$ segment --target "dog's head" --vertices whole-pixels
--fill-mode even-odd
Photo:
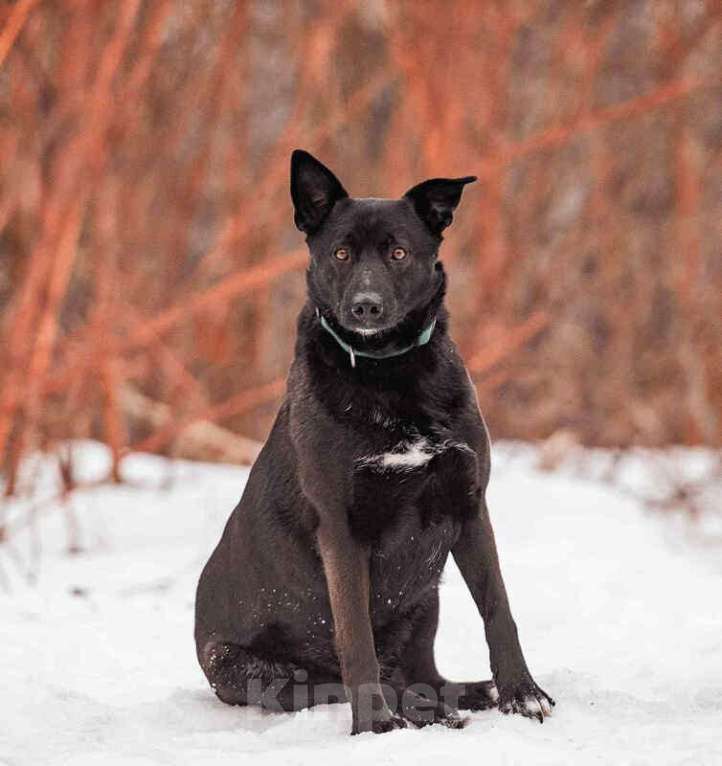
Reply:
[[[347,333],[352,333],[368,341],[388,334],[443,296],[445,280],[443,269],[437,259],[443,231],[451,222],[465,184],[477,180],[472,176],[454,179],[432,179],[414,186],[400,199],[351,198],[333,173],[306,151],[295,150],[291,162],[291,194],[295,210],[295,225],[306,234],[311,257],[308,280],[310,298],[323,315]]]

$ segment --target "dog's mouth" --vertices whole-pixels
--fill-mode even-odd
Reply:
[[[334,320],[346,335],[353,336],[357,339],[369,340],[381,338],[390,338],[393,334],[399,330],[404,321],[405,317],[398,321],[390,324],[374,327],[362,327],[350,326],[338,320],[334,317]]]
[[[339,321],[332,311],[321,311],[326,320],[342,337],[351,346],[366,350],[380,350],[390,345],[394,345],[398,342],[397,338],[404,323],[404,319],[391,325],[379,327],[353,327]]]
[[[419,337],[435,318],[438,306],[434,304],[429,304],[411,311],[394,324],[383,327],[373,328],[359,328],[349,327],[341,323],[331,311],[320,310],[320,314],[336,335],[346,344],[357,351],[390,356],[412,347],[417,341]]]
[[[329,307],[321,309],[321,313],[331,325],[350,345],[364,349],[374,350],[393,343],[407,320],[408,314],[397,316],[395,312],[390,312],[382,321],[366,324],[357,321],[339,306],[336,312]]]
[[[353,335],[357,339],[371,339],[396,331],[407,315],[401,306],[388,306],[393,302],[389,300],[385,309],[381,310],[382,315],[375,316],[356,317],[351,309],[343,303],[339,304],[333,312],[333,319],[345,334]],[[324,315],[328,318],[328,313],[324,311]]]

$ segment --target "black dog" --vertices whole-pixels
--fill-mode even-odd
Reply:
[[[352,704],[353,732],[380,732],[405,726],[407,720],[461,725],[457,708],[475,710],[494,707],[543,720],[554,701],[535,684],[525,664],[501,575],[485,497],[489,473],[489,441],[470,378],[448,334],[444,304],[445,272],[437,257],[442,238],[469,178],[429,180],[414,187],[399,200],[351,199],[332,172],[304,151],[295,151],[291,163],[291,190],[297,227],[306,234],[311,256],[307,277],[309,298],[299,317],[295,359],[288,380],[288,392],[269,437],[250,475],[246,489],[201,577],[197,592],[195,636],[199,661],[219,699],[231,704],[258,704],[270,709],[290,710],[348,698]],[[438,582],[450,550],[484,619],[494,681],[455,684],[445,680],[436,669],[433,647],[438,618]]]

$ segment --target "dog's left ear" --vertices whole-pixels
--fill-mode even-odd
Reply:
[[[295,149],[291,158],[291,195],[295,210],[294,219],[297,228],[310,235],[317,230],[338,200],[349,196],[334,174],[324,165],[307,152]]]
[[[438,178],[425,181],[413,187],[403,197],[410,200],[419,216],[434,235],[441,236],[442,231],[452,223],[453,213],[459,203],[464,186],[477,180],[476,176],[468,176],[463,178],[450,179]]]

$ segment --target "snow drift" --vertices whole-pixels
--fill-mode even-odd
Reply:
[[[0,547],[0,689],[0,764],[81,766],[204,764],[439,764],[722,763],[722,567],[718,544],[704,544],[683,521],[645,514],[634,500],[598,479],[537,471],[533,448],[497,445],[489,497],[505,578],[529,666],[538,681],[559,703],[545,725],[491,711],[472,714],[467,728],[456,732],[439,726],[351,738],[348,705],[325,706],[291,715],[227,707],[215,699],[196,663],[192,635],[194,590],[197,577],[242,489],[248,472],[230,467],[169,461],[149,456],[130,457],[124,466],[129,483],[76,492],[68,506],[41,500],[57,491],[43,460],[27,467],[37,486],[35,503],[17,501],[5,509],[14,535]],[[445,570],[436,651],[441,672],[452,678],[490,677],[481,621],[454,565]],[[76,446],[84,479],[100,476],[109,457],[100,445],[85,443]],[[643,482],[642,472],[631,470],[633,481]]]

